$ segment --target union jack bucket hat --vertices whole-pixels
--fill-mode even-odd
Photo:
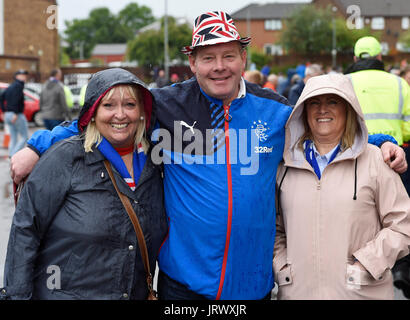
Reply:
[[[250,44],[251,38],[247,37],[241,38],[231,16],[223,11],[213,11],[202,14],[195,19],[192,36],[192,45],[183,47],[181,51],[185,54],[190,55],[195,47],[225,43],[233,41],[239,41],[243,48]]]

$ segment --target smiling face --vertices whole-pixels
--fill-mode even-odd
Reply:
[[[137,90],[135,87],[120,85],[111,89],[101,101],[95,115],[95,124],[97,129],[111,144],[114,148],[128,147],[134,144],[135,136],[139,125],[142,125],[140,118],[143,114],[143,107],[141,101],[138,97]]]
[[[319,144],[321,143],[337,145],[340,141],[345,130],[346,124],[346,113],[347,109],[346,102],[338,96],[333,94],[326,94],[310,98],[305,103],[308,124],[315,142]]]
[[[210,96],[222,100],[225,106],[237,97],[239,90],[239,83],[246,64],[246,50],[242,50],[239,43],[236,41],[226,43],[195,48],[195,53],[189,57],[191,70],[195,75],[200,87]]]

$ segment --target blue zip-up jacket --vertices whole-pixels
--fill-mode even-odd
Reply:
[[[209,299],[263,299],[273,288],[272,262],[275,231],[275,182],[277,166],[282,159],[285,136],[284,126],[292,110],[285,99],[271,91],[263,89],[246,81],[246,94],[233,101],[230,106],[222,106],[222,102],[206,95],[200,88],[196,80],[192,79],[170,87],[152,90],[156,103],[159,128],[153,135],[159,140],[152,152],[154,161],[164,161],[164,183],[165,205],[169,223],[169,233],[159,253],[159,266],[168,276]],[[41,153],[56,137],[49,134],[35,134],[28,143]],[[68,128],[53,129],[61,137],[73,134],[77,128],[75,123]]]
[[[232,101],[231,106],[222,106],[222,101],[207,96],[200,88],[195,79],[175,86],[153,91],[158,108],[158,120],[162,129],[169,133],[172,141],[170,146],[160,142],[157,147],[163,149],[165,204],[169,225],[169,234],[159,253],[159,268],[170,277],[209,299],[263,299],[273,288],[272,260],[275,230],[275,180],[277,167],[282,158],[285,134],[284,128],[291,111],[285,99],[271,91],[265,90],[256,85],[246,83],[246,95]],[[199,137],[204,137],[203,143],[195,143]],[[195,146],[195,155],[191,155],[191,151]],[[207,141],[206,136],[212,137]]]

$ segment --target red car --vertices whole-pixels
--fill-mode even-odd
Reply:
[[[43,124],[41,120],[39,112],[40,110],[39,102],[39,98],[37,95],[30,91],[25,89],[24,92],[24,103],[25,105],[24,110],[24,114],[26,117],[27,121],[32,122],[34,122],[36,126],[42,126]],[[8,83],[0,83],[0,95],[9,85]],[[3,113],[1,109],[0,110],[0,122],[3,122]]]

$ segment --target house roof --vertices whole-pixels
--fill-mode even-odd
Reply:
[[[379,16],[387,17],[392,16],[410,16],[410,0],[333,0],[334,2],[339,4],[346,9],[353,4],[359,7],[361,15],[366,17]],[[307,2],[299,3],[266,3],[264,4],[252,3],[245,7],[231,14],[234,20],[247,20],[248,11],[252,20],[263,19],[279,19],[288,18],[294,10],[302,6],[313,3],[314,1],[305,0]],[[345,11],[346,16],[350,15]]]
[[[123,55],[126,53],[127,45],[128,44],[96,44],[92,52],[92,55]]]
[[[336,0],[341,4],[347,9],[351,5],[355,5],[359,7],[361,12],[361,16],[381,16],[385,17],[392,16],[410,16],[410,4],[409,0],[354,0]]]
[[[248,11],[249,9],[249,16],[252,20],[263,19],[278,19],[287,18],[291,15],[293,11],[307,4],[308,2],[304,3],[269,3],[263,4],[253,3],[231,14],[232,18],[235,20],[247,20]]]

